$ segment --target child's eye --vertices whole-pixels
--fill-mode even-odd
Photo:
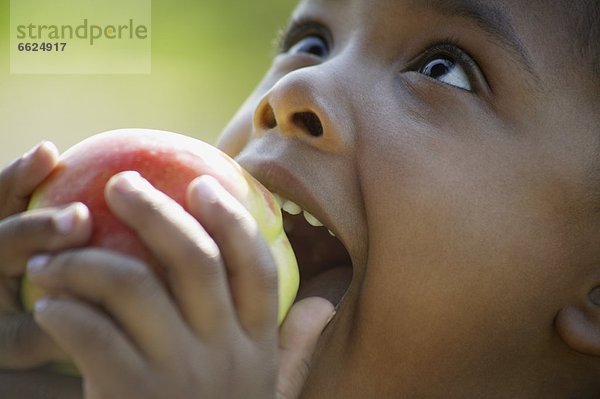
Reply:
[[[418,72],[447,84],[469,91],[473,90],[468,75],[462,67],[449,57],[445,56],[438,56],[426,62],[418,71]]]
[[[446,42],[432,47],[419,56],[417,62],[411,62],[412,65],[409,70],[415,71],[438,81],[467,91],[474,91],[474,83],[480,81],[481,72],[477,64],[470,55],[469,55],[457,45],[450,42]]]
[[[326,58],[329,54],[329,48],[327,43],[324,39],[319,36],[315,35],[311,35],[305,37],[300,40],[290,48],[286,52],[290,54],[305,53],[314,55],[320,58]]]
[[[329,30],[324,26],[314,21],[306,20],[293,21],[284,34],[280,36],[279,52],[293,55],[296,54],[309,54],[319,58],[325,58],[329,56],[332,42]]]

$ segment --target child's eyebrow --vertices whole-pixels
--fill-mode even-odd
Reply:
[[[411,8],[423,8],[435,11],[444,15],[462,18],[466,19],[477,26],[490,36],[489,37],[512,54],[514,59],[522,65],[525,71],[532,75],[535,80],[539,80],[535,72],[529,55],[523,44],[519,38],[506,13],[499,8],[477,0],[410,0],[408,6]]]

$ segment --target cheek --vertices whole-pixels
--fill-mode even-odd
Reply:
[[[537,143],[508,130],[505,124],[475,106],[464,105],[459,117],[445,117],[444,124],[431,118],[418,120],[411,118],[401,119],[395,128],[382,127],[376,137],[363,144],[362,167],[366,206],[370,213],[369,222],[373,241],[376,235],[390,244],[385,249],[396,248],[399,255],[418,254],[417,259],[435,259],[441,264],[453,263],[458,267],[472,267],[471,275],[506,271],[507,276],[515,275],[503,266],[518,263],[523,270],[545,263],[550,268],[564,261],[557,249],[564,238],[564,227],[569,214],[562,204],[572,203],[571,199],[560,195],[564,192],[574,192],[572,188],[564,186],[553,169],[560,169],[561,165],[552,165]]]
[[[238,111],[223,130],[216,144],[217,148],[224,152],[228,155],[233,158],[242,151],[250,139],[252,132],[252,114],[253,116],[252,105],[247,101]]]
[[[275,83],[278,80],[270,70],[265,77],[232,118],[221,133],[217,141],[216,146],[232,158],[239,154],[248,143],[253,133],[253,117],[257,106],[262,98]]]
[[[491,122],[481,126],[475,121],[471,133],[435,129],[411,130],[414,126],[398,130],[410,133],[371,143],[364,155],[362,173],[369,228],[369,262],[365,277],[360,316],[372,330],[364,333],[371,337],[374,345],[379,341],[390,345],[381,352],[391,351],[394,346],[385,340],[385,331],[396,331],[399,337],[397,350],[402,351],[408,341],[416,348],[433,353],[435,345],[439,343],[439,352],[465,359],[493,350],[528,351],[529,337],[539,337],[552,320],[561,300],[559,293],[564,292],[565,220],[557,216],[556,204],[566,201],[552,194],[556,185],[536,160],[534,148],[508,136]],[[492,347],[485,336],[501,336]]]
[[[531,159],[532,153],[522,149],[518,145],[493,139],[453,138],[433,140],[417,138],[390,157],[386,157],[384,148],[377,155],[387,166],[381,165],[372,173],[378,177],[369,180],[377,183],[365,191],[376,195],[370,195],[372,214],[373,241],[381,240],[387,243],[385,250],[397,259],[406,258],[406,264],[425,263],[427,267],[416,267],[408,270],[428,276],[436,275],[441,279],[447,275],[449,284],[464,284],[465,279],[471,279],[479,284],[504,281],[510,286],[520,274],[542,272],[538,269],[543,265],[545,273],[560,269],[563,259],[559,250],[563,239],[563,225],[557,216],[555,204],[562,201],[548,200],[557,195],[545,173]],[[490,295],[500,291],[493,286]]]

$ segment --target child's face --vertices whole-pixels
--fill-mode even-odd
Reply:
[[[409,397],[450,397],[483,392],[499,394],[517,388],[523,394],[540,375],[553,375],[552,382],[561,383],[560,364],[566,352],[552,325],[557,312],[575,295],[588,289],[589,275],[598,272],[600,249],[592,243],[600,238],[598,203],[598,121],[594,111],[597,87],[586,84],[587,69],[570,57],[568,29],[561,29],[560,15],[539,2],[493,1],[305,0],[299,5],[292,19],[300,22],[291,31],[267,75],[225,131],[219,145],[272,190],[299,204],[336,233],[352,258],[353,276],[334,320],[321,339],[304,397],[385,397],[405,393]],[[318,294],[337,302],[348,285],[352,269],[328,267],[346,262],[335,250],[327,261],[310,261],[312,247],[317,255],[334,246],[328,233],[311,232],[296,219],[288,218],[288,224],[296,223],[290,236],[300,256],[304,295]],[[328,268],[330,276],[317,275]]]

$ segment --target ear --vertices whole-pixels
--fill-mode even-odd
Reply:
[[[586,295],[578,301],[578,303],[572,304],[560,310],[555,320],[555,327],[562,340],[572,349],[583,354],[587,355],[600,357],[600,286],[596,286]]]

